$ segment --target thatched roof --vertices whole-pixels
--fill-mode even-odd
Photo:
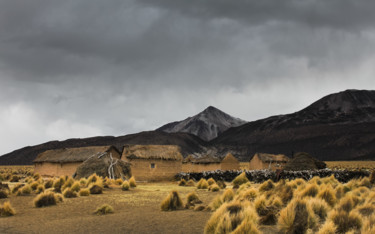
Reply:
[[[222,163],[220,162],[223,161],[219,158],[209,155],[208,155],[201,157],[197,158],[192,156],[193,155],[189,155],[188,157],[184,159],[183,163],[201,164]]]
[[[175,145],[125,145],[123,151],[122,158],[125,159],[125,158],[130,159],[154,159],[173,160],[177,160],[175,161],[182,160],[182,157],[183,158],[180,152],[180,147]]]
[[[223,159],[222,161],[229,162],[240,162],[236,159],[238,158],[236,158],[232,155],[234,154],[228,153]]]
[[[285,163],[289,161],[289,158],[286,156],[282,154],[276,154],[278,155],[273,154],[261,153],[256,153],[253,157],[258,156],[258,157],[261,161],[265,163],[276,162],[281,163]]]
[[[58,163],[81,162],[82,162],[88,159],[89,157],[110,151],[112,148],[116,150],[117,151],[115,147],[111,146],[94,146],[90,147],[68,148],[49,150],[39,154],[35,160],[32,162],[36,163],[49,162]]]
[[[295,154],[293,158],[285,165],[284,170],[291,171],[310,170],[315,170],[322,169],[326,168],[326,164],[323,162],[313,157],[307,153],[301,152]]]

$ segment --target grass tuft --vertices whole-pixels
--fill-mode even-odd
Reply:
[[[200,189],[207,189],[209,185],[208,184],[207,180],[203,178],[202,179],[201,178],[197,184],[197,188]]]
[[[107,204],[104,204],[102,205],[96,209],[94,213],[98,215],[104,215],[112,213],[114,213],[114,211],[113,207]]]
[[[131,188],[135,188],[137,185],[136,186],[136,181],[133,175],[129,180],[129,184]]]
[[[89,196],[90,194],[90,190],[86,188],[82,189],[79,191],[79,196]]]
[[[37,196],[34,200],[33,202],[34,202],[35,207],[42,207],[47,206],[56,205],[59,199],[56,195],[55,193],[48,191],[43,193],[42,193]]]
[[[128,181],[124,181],[121,186],[121,189],[124,191],[128,191],[130,187],[130,185]]]
[[[3,205],[0,205],[0,216],[2,217],[6,217],[15,215],[16,213],[14,209],[11,205],[10,202],[4,202]]]
[[[247,177],[245,172],[243,172],[239,175],[234,179],[233,178],[232,184],[233,182],[233,188],[239,188],[239,186],[248,182],[249,182],[249,181]]]
[[[171,211],[181,209],[183,209],[184,206],[179,194],[176,190],[172,191],[171,191],[169,195],[162,201],[161,206],[161,210],[164,211]]]
[[[63,196],[66,198],[74,198],[78,196],[77,194],[78,193],[72,190],[72,189],[68,187],[69,188],[66,188],[63,192]]]

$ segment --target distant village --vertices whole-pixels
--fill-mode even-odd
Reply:
[[[223,158],[219,158],[211,155],[207,155],[202,157],[195,157],[191,154],[184,159],[181,153],[180,147],[175,145],[125,145],[121,153],[113,146],[97,146],[48,150],[38,155],[34,162],[35,168],[35,172],[43,176],[67,176],[79,177],[86,176],[79,172],[87,170],[87,175],[96,173],[102,176],[117,177],[124,177],[132,175],[139,181],[152,181],[173,180],[176,174],[183,172],[187,173],[192,172],[240,170],[240,163],[230,152]],[[247,164],[248,170],[260,170],[265,169],[274,170],[283,169],[290,159],[287,156],[262,153],[256,153]],[[119,169],[118,165],[125,165],[128,170]],[[102,162],[94,164],[89,162],[94,160]]]

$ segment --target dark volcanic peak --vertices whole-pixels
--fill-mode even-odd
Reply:
[[[190,133],[199,137],[204,140],[208,141],[215,138],[223,132],[231,127],[236,127],[246,123],[246,121],[231,116],[212,106],[208,106],[205,110],[194,116],[186,119],[182,121],[173,122],[165,125],[156,130],[167,132],[169,133],[174,132],[183,132]]]
[[[278,153],[282,153],[291,156],[295,151],[307,152],[322,160],[374,159],[375,155],[375,91],[359,90],[347,90],[342,92],[329,95],[324,97],[302,110],[291,114],[275,116],[251,122],[235,128],[231,128],[217,138],[210,142],[218,148],[219,152],[228,150],[237,151],[237,156],[244,161],[249,159],[255,152]]]

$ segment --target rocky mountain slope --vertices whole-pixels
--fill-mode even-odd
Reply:
[[[206,142],[195,136],[187,133],[169,133],[154,131],[150,131],[116,137],[110,136],[105,136],[88,138],[78,139],[70,139],[63,141],[53,141],[34,146],[30,146],[13,151],[0,157],[0,165],[27,165],[31,164],[38,154],[50,149],[65,148],[90,146],[113,145],[121,151],[124,144],[149,144],[172,145],[177,145],[181,147],[182,154],[185,156],[192,153],[205,151]]]
[[[224,154],[229,150],[237,152],[236,155],[240,160],[245,161],[249,160],[255,152],[278,153],[282,153],[292,157],[294,152],[302,151],[307,152],[322,160],[334,160],[375,159],[375,91],[357,90],[347,90],[342,92],[329,95],[315,102],[306,108],[298,112],[286,115],[275,116],[260,120],[251,122],[236,128],[231,128],[210,143],[218,150],[219,154]]]
[[[212,140],[225,131],[231,127],[236,127],[242,125],[246,123],[246,121],[231,116],[214,107],[210,106],[208,108],[193,117],[189,117],[185,120],[169,123],[157,129],[157,131],[162,131],[170,133],[175,132],[183,132],[190,133],[197,136],[206,141]]]

